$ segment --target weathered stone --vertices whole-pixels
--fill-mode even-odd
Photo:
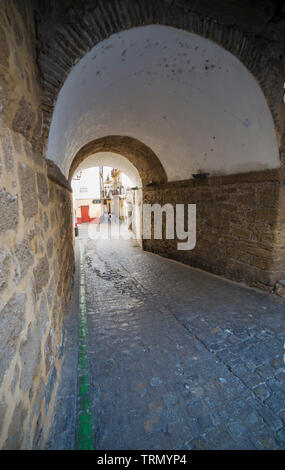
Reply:
[[[72,192],[72,189],[70,184],[62,173],[61,171],[54,162],[48,159],[46,159],[47,167],[47,172],[49,180],[54,182],[58,184]],[[50,197],[52,201],[54,197],[55,190],[54,186],[52,184],[50,186],[50,190],[51,194]]]
[[[4,31],[2,27],[0,25],[0,64],[6,67],[8,67],[9,63],[9,45]]]
[[[272,105],[268,84],[267,73],[261,69],[268,71],[270,67],[260,67],[259,56],[250,45],[253,38],[242,33],[237,34],[231,26],[223,27],[225,21],[212,22],[207,13],[206,18],[200,17],[194,13],[201,7],[195,7],[193,13],[185,15],[184,8],[189,8],[189,2],[181,0],[159,2],[157,10],[153,1],[143,2],[139,8],[130,0],[123,0],[113,7],[102,5],[99,10],[88,6],[88,15],[78,14],[81,10],[77,5],[90,2],[75,2],[73,13],[68,14],[71,25],[60,25],[61,17],[65,19],[65,3],[71,3],[63,1],[51,9],[48,4],[57,2],[46,2],[45,7],[40,6],[35,17],[40,20],[41,14],[49,16],[49,11],[52,10],[57,27],[52,31],[45,27],[49,23],[45,17],[42,24],[37,25],[40,55],[43,60],[39,61],[40,73],[47,92],[47,100],[44,96],[45,133],[49,132],[47,122],[51,117],[54,104],[61,85],[69,70],[85,50],[89,50],[100,37],[118,31],[126,25],[130,26],[155,20],[154,23],[170,23],[174,26],[184,27],[198,33],[202,31],[204,35],[223,44],[226,48],[233,51],[242,50],[249,63],[249,69],[258,75],[259,81],[264,89],[267,90],[266,97]],[[243,279],[253,276],[258,276],[259,270],[276,268],[271,262],[271,258],[263,264],[247,251],[243,251],[244,246],[239,244],[240,240],[250,239],[259,247],[265,241],[269,243],[274,240],[275,230],[275,214],[268,215],[268,212],[255,212],[252,218],[264,220],[264,216],[268,217],[272,226],[269,233],[265,233],[265,229],[258,229],[254,232],[246,211],[257,202],[270,209],[277,201],[275,196],[276,192],[269,190],[263,194],[262,187],[258,194],[257,200],[248,189],[243,192],[242,184],[237,184],[232,194],[226,188],[203,191],[198,187],[193,191],[186,189],[169,189],[174,201],[187,202],[201,201],[202,206],[198,222],[198,242],[197,249],[193,253],[183,254],[177,254],[171,243],[151,244],[150,248],[167,256],[170,255],[187,263],[202,267],[234,278]],[[68,249],[72,250],[71,243],[67,244],[65,234],[66,230],[64,226],[69,219],[69,207],[64,205],[65,194],[62,189],[53,192],[55,205],[60,206],[49,212],[53,214],[52,225],[62,237],[55,238],[56,247],[48,241],[45,247],[43,241],[37,240],[37,244],[46,250],[47,255],[52,257],[55,250],[59,252],[58,261],[51,263],[55,271],[53,278],[57,279],[60,275],[59,292],[66,297],[55,301],[59,312],[57,319],[60,318],[61,308],[66,308],[65,302],[70,282],[71,272],[68,266],[72,263],[71,256],[67,254]],[[8,51],[4,59],[8,63],[10,58],[12,85],[18,79],[14,70],[15,64],[21,73],[20,61],[25,62],[25,90],[28,91],[20,113],[25,115],[23,121],[16,116],[13,124],[25,135],[32,140],[34,148],[39,139],[41,131],[41,125],[39,116],[35,127],[32,106],[27,102],[36,103],[35,99],[28,98],[30,94],[38,87],[33,72],[32,61],[24,57],[26,46],[23,50],[23,60],[18,51],[18,60],[13,64]],[[29,9],[28,2],[16,1],[16,6],[22,14],[17,14],[17,25],[13,18],[13,14],[9,13],[9,20],[5,18],[6,25],[9,22],[9,34],[15,32],[10,44],[22,44],[24,31],[21,16],[28,25],[29,48],[33,41],[33,32],[34,18],[27,19]],[[264,29],[272,28],[272,22],[268,21],[274,14],[274,8],[269,7],[269,12],[264,23]],[[5,36],[3,41],[0,34],[0,50],[0,61],[6,45],[9,50],[10,38],[8,45]],[[44,240],[43,230],[48,230],[45,215],[43,215],[39,232]],[[157,194],[167,202],[167,192],[159,189],[154,196],[154,202],[157,202]],[[25,266],[19,270],[19,275],[27,272],[30,253],[26,252],[27,258],[24,262]],[[48,203],[44,190],[38,197],[43,204]],[[37,424],[36,434],[40,436],[42,425],[41,416]],[[40,292],[43,285],[47,284],[43,278],[37,284],[36,290]],[[86,30],[80,32],[80,26],[76,23],[81,17]],[[21,89],[15,84],[16,94],[13,93],[13,106],[17,99],[17,94]],[[24,146],[27,155],[37,161],[37,155],[30,151],[29,155],[26,151],[27,142]],[[273,53],[272,60],[276,62],[273,68],[277,70],[279,60]],[[90,21],[95,26],[95,30],[89,29],[88,24],[90,15],[94,15]],[[251,24],[243,9],[243,15],[246,26]],[[26,247],[19,248],[19,262]],[[68,54],[68,38],[71,38],[72,46]],[[262,52],[264,59],[264,64],[270,64],[267,60],[267,55]],[[274,86],[278,90],[278,102],[280,102],[280,93],[281,87]],[[47,66],[51,56],[54,67]],[[48,296],[52,297],[52,283],[49,283],[50,291]],[[45,35],[46,34],[47,44],[43,51],[41,45],[45,43]],[[231,221],[238,218],[238,223],[233,227]],[[279,40],[271,41],[277,49]],[[62,11],[60,17],[56,18],[58,10]],[[231,257],[227,259],[227,251],[228,247]],[[132,343],[126,341],[126,349]],[[153,362],[155,368],[155,360],[160,357],[156,355]],[[170,12],[164,11],[165,4]],[[273,112],[274,119],[276,122],[276,112]],[[151,321],[151,325],[155,330],[155,324]],[[43,270],[38,266],[41,276]],[[115,290],[123,287],[116,285]],[[264,38],[259,43],[265,44]],[[13,8],[12,2],[6,2],[7,6],[11,3]],[[280,245],[283,243],[280,236]],[[40,411],[37,407],[37,416]],[[23,75],[19,73],[20,80]],[[217,194],[220,198],[218,204]],[[238,208],[236,201],[240,202]],[[183,285],[184,278],[180,281]],[[230,18],[235,17],[231,13]],[[56,40],[59,33],[59,41]],[[5,225],[8,219],[5,217]],[[35,443],[39,439],[35,437]],[[174,18],[172,23],[172,12]],[[234,246],[229,247],[232,242]],[[179,290],[179,280],[177,280]],[[147,318],[144,313],[143,317]]]
[[[4,402],[0,402],[0,423],[4,423],[5,413],[6,415],[7,406]]]
[[[10,257],[9,253],[6,249],[2,249],[1,251],[0,249],[0,292],[5,288],[8,286],[8,282],[10,266]]]
[[[18,78],[22,81],[23,81],[25,77],[23,72],[22,68],[17,51],[17,50],[14,49],[13,52],[14,63],[14,67],[15,73],[16,73]]]
[[[275,294],[279,295],[280,296],[285,298],[285,280],[281,280],[277,282],[275,286]]]
[[[48,188],[47,177],[44,175],[40,173],[37,173],[37,177],[38,193],[39,199],[41,203],[45,206],[47,206],[49,201]]]
[[[14,196],[7,192],[4,189],[0,191],[0,233],[3,233],[9,230],[13,230],[17,228],[18,223],[19,219],[19,215],[18,196]]]
[[[13,136],[13,142],[15,150],[20,154],[22,153],[22,144],[21,140],[22,138],[19,133],[14,133]]]
[[[7,107],[9,103],[9,97],[7,93],[7,82],[6,77],[2,74],[4,73],[0,72],[0,115],[4,112]]]
[[[12,393],[14,393],[19,377],[19,372],[20,372],[18,364],[16,364],[14,372],[14,374],[11,384],[11,389]]]
[[[49,279],[49,265],[48,261],[47,256],[44,256],[44,257],[40,259],[33,271],[34,275],[35,282],[35,286],[36,294],[39,294],[42,290],[43,287],[48,283]]]
[[[282,426],[282,422],[277,415],[272,412],[271,409],[264,405],[259,401],[255,399],[249,398],[248,401],[250,405],[253,408],[261,415],[264,420],[273,430],[277,430],[281,428]],[[280,408],[278,411],[282,410]]]
[[[18,109],[14,117],[12,125],[13,130],[20,133],[27,139],[29,138],[30,132],[35,120],[35,114],[32,108],[31,104],[27,103],[25,97],[22,97],[20,101]]]
[[[7,128],[4,132],[0,132],[0,138],[4,155],[4,159],[7,173],[13,173],[14,165],[13,151],[13,147],[11,135],[10,131]]]
[[[13,273],[12,277],[13,281],[17,286],[20,281],[21,277],[20,271],[20,267],[18,262],[16,258],[14,256],[13,259]]]
[[[97,152],[104,151],[108,151],[121,154],[128,158],[133,165],[137,168],[140,173],[142,180],[144,186],[151,182],[158,184],[162,184],[167,182],[167,176],[163,167],[160,161],[154,152],[148,147],[138,140],[130,137],[122,136],[107,136],[90,142],[81,148],[79,152],[76,155],[71,165],[69,175],[69,179],[71,179],[78,165],[87,157]]]
[[[21,278],[25,277],[26,274],[30,266],[32,266],[34,262],[34,256],[30,248],[30,236],[26,236],[22,243],[18,243],[16,246],[15,251],[15,255],[18,261],[20,268],[20,276]]]
[[[46,373],[49,373],[54,363],[54,332],[52,328],[51,327],[47,340],[46,339],[45,352],[45,361]]]
[[[51,237],[48,239],[47,246],[47,252],[48,258],[51,258],[53,254],[53,245],[54,247],[53,239]]]
[[[264,401],[270,395],[270,391],[268,389],[265,384],[261,384],[253,388],[253,391],[256,396],[262,401]]]
[[[49,227],[49,219],[47,214],[45,212],[43,215],[43,228],[46,233]]]
[[[39,224],[37,223],[35,223],[34,228],[35,226],[35,231],[36,235],[40,235],[41,234],[41,230]]]
[[[27,4],[24,2],[20,1],[16,1],[15,4],[15,6],[20,15],[23,20],[25,26],[28,27],[28,21],[27,8]]]
[[[264,293],[256,292],[199,271],[187,268],[179,263],[173,263],[161,257],[153,257],[134,246],[133,241],[123,242],[86,240],[84,247],[84,265],[79,273],[81,277],[80,301],[83,306],[85,296],[87,311],[87,345],[91,383],[91,392],[101,403],[101,408],[113,402],[118,388],[123,391],[121,371],[129,372],[128,391],[118,410],[117,422],[105,419],[101,430],[96,437],[99,446],[108,445],[114,438],[114,430],[132,404],[135,413],[137,402],[144,411],[136,415],[136,422],[131,423],[126,445],[133,447],[143,438],[138,426],[147,431],[156,431],[153,417],[161,415],[160,430],[169,423],[168,432],[170,446],[183,448],[188,440],[205,437],[210,449],[254,447],[252,437],[261,430],[273,442],[275,434],[281,429],[281,413],[284,403],[284,386],[275,376],[282,371],[284,307],[284,302]],[[277,353],[280,362],[264,372],[264,379],[260,376],[258,364],[270,364]],[[145,372],[141,373],[130,366],[135,355],[142,363],[142,368],[148,371],[148,378],[145,386]],[[154,433],[151,441],[160,449],[164,442],[159,433]],[[136,305],[126,307],[125,298],[143,301],[141,308]],[[94,407],[94,423],[100,419],[100,407]],[[106,350],[106,333],[115,346]],[[136,279],[139,271],[141,283],[134,288],[132,281]],[[157,317],[157,313],[162,311],[161,300],[168,311]],[[140,335],[136,336],[141,326],[144,332],[142,345]],[[117,362],[118,347],[122,353],[119,366]],[[105,392],[98,395],[98,382]],[[130,258],[132,251],[136,262]],[[184,432],[184,426],[191,428]],[[121,439],[118,431],[116,439]]]
[[[17,450],[21,448],[21,444],[23,440],[23,431],[22,433],[24,422],[27,416],[27,410],[21,402],[16,406],[11,423],[9,427],[8,435],[9,449],[12,450]]]
[[[35,449],[39,448],[42,432],[43,426],[43,422],[42,413],[40,413],[37,420],[36,425],[34,437],[33,442],[33,448]]]
[[[47,290],[47,298],[49,307],[51,308],[53,303],[55,299],[55,285],[54,274],[51,278],[48,289]]]
[[[50,373],[47,384],[45,393],[46,407],[46,413],[48,413],[48,410],[52,394],[56,381],[57,375],[57,371],[56,367],[53,367],[52,371]]]
[[[39,385],[37,388],[36,392],[36,396],[33,403],[33,413],[34,411],[35,416],[38,416],[42,405],[43,400],[45,396],[45,384],[42,377],[41,376]]]
[[[13,29],[16,40],[17,46],[21,46],[23,42],[23,35],[19,26],[14,16],[13,21]]]
[[[32,145],[35,151],[41,151],[42,147],[42,143],[40,139],[42,134],[42,113],[40,110],[38,111],[37,122],[35,126],[32,138]]]
[[[23,145],[26,156],[35,161],[33,149],[31,143],[25,139],[24,140]]]
[[[55,212],[53,209],[51,212],[51,227],[53,228],[55,227],[56,217]]]
[[[24,313],[25,313],[27,297],[25,293],[14,294],[5,305],[0,313],[0,382],[8,369],[16,351],[17,343],[20,335],[23,331],[25,323]]]
[[[62,327],[58,327],[60,328],[58,336],[58,340],[56,348],[56,353],[59,358],[63,358],[65,339],[65,331],[64,324]],[[61,317],[59,320],[59,325],[61,325],[62,324]],[[62,318],[62,314],[64,314],[66,310],[62,310],[61,316]]]
[[[28,166],[24,164],[19,163],[18,168],[19,180],[21,188],[21,197],[23,208],[23,213],[26,220],[32,217],[37,213],[38,209],[38,197],[36,189],[36,183],[35,172]]]
[[[22,364],[22,371],[20,384],[24,392],[31,388],[34,378],[38,372],[41,359],[41,346],[43,337],[49,320],[46,299],[43,294],[41,301],[39,310],[33,323],[30,325],[27,337],[23,342],[20,348],[20,353]]]
[[[152,204],[157,203],[161,204],[192,203],[197,203],[197,242],[194,249],[183,252],[178,252],[175,240],[143,240],[143,245],[145,249],[186,263],[238,281],[244,281],[251,285],[271,292],[276,281],[284,269],[284,255],[283,218],[282,211],[278,206],[280,187],[280,182],[273,180],[273,172],[264,171],[238,175],[225,176],[218,178],[212,177],[204,182],[189,180],[179,184],[170,182],[166,184],[151,188],[144,188],[143,193],[144,202]],[[253,195],[255,190],[258,194],[258,207]],[[240,202],[236,206],[237,194]],[[163,233],[165,229],[165,224],[163,220]]]
[[[38,326],[38,333],[39,331],[41,338],[44,334],[49,320],[48,312],[48,308],[47,304],[46,297],[44,294],[41,299],[39,311],[37,315],[36,319]]]

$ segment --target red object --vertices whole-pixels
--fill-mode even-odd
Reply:
[[[81,223],[88,223],[90,221],[89,214],[89,206],[81,206]]]

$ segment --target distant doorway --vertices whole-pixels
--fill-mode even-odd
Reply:
[[[90,221],[89,214],[89,206],[81,206],[81,222],[84,223],[88,223]]]

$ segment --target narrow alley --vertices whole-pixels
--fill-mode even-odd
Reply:
[[[285,447],[285,0],[215,0],[0,0],[0,450],[10,450],[150,450],[179,450],[190,456],[194,449],[273,450]]]
[[[83,255],[87,322],[86,327],[92,422],[91,445],[98,449],[285,449],[284,383],[285,379],[283,356],[284,352],[284,300],[237,284],[143,251],[133,241],[115,240],[92,240],[88,238],[88,224],[81,226],[77,249],[81,245]],[[64,442],[64,432],[68,427],[65,421],[71,419],[69,401],[64,396],[59,406],[57,425],[50,445],[54,448],[72,446],[72,435]],[[62,393],[70,394],[70,377],[62,376],[67,385]],[[77,400],[77,409],[80,413],[80,396]],[[85,444],[77,441],[74,446]]]

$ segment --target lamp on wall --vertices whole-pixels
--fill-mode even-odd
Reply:
[[[207,179],[210,175],[210,173],[202,172],[200,172],[196,174],[192,174],[193,178],[203,180],[203,179]]]

